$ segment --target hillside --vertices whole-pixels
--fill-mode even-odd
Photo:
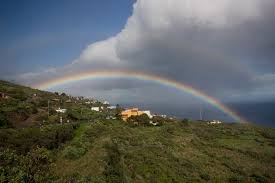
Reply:
[[[112,111],[105,109],[101,112],[91,112],[90,107],[98,105],[105,106],[101,103],[86,104],[87,99],[80,100],[74,97],[35,90],[5,82],[1,82],[0,91],[10,97],[1,101],[1,124],[4,124],[0,130],[0,182],[149,182],[258,182],[275,182],[275,129],[259,127],[254,125],[230,124],[222,124],[210,125],[206,123],[186,120],[176,120],[161,119],[159,126],[152,126],[134,119],[124,122],[119,119],[115,120],[105,119],[111,115],[116,115],[117,111]],[[59,107],[69,109],[63,117],[71,122],[60,124],[58,119],[60,114],[55,114],[54,109]],[[21,116],[22,111],[27,114],[23,121],[18,117],[13,119],[8,116]],[[52,101],[49,118],[47,112],[48,100]],[[61,101],[71,100],[72,102],[59,102]],[[39,115],[44,115],[44,118],[38,118]],[[39,103],[44,100],[44,105]],[[55,116],[56,120],[51,119]],[[58,102],[54,102],[57,98]]]
[[[57,113],[56,109],[63,108],[68,110],[66,114],[62,114],[62,121],[68,121],[88,120],[86,119],[92,120],[103,117],[103,118],[107,115],[111,115],[113,111],[109,111],[105,108],[108,107],[95,99],[86,99],[83,97],[77,97],[69,96],[64,93],[57,93],[46,92],[14,84],[4,81],[0,81],[0,94],[5,96],[0,98],[0,127],[21,127],[36,126],[44,124],[52,124],[59,123],[61,115]],[[102,114],[95,111],[90,110],[93,106],[98,106],[105,107]]]

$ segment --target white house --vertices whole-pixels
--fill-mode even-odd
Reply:
[[[109,102],[108,101],[104,101],[103,104],[105,105],[109,105]]]
[[[116,109],[116,106],[108,106],[107,109]]]
[[[66,113],[67,111],[67,109],[62,109],[60,108],[56,110],[56,112],[61,113]]]
[[[96,111],[99,112],[101,108],[102,107],[92,107],[91,109],[92,111]]]
[[[213,120],[213,121],[207,123],[210,124],[221,124],[222,122],[217,120]]]
[[[154,117],[153,116],[149,110],[145,111],[141,111],[146,114],[147,114],[150,119]]]

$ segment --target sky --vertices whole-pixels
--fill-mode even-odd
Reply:
[[[169,78],[190,85],[230,106],[243,106],[234,108],[238,110],[248,108],[252,104],[268,102],[266,110],[272,111],[275,105],[275,13],[275,0],[244,0],[240,1],[228,0],[139,0],[135,1],[127,0],[112,1],[102,0],[62,0],[58,1],[52,0],[45,1],[39,0],[2,0],[0,7],[0,57],[1,63],[0,78],[31,86],[41,82],[60,77],[89,71],[110,70],[124,70],[144,72]],[[206,104],[196,98],[185,93],[150,82],[144,82],[131,79],[101,79],[76,82],[48,89],[52,91],[64,91],[71,94],[89,96],[108,100],[112,103],[121,103],[129,105],[137,105],[175,114],[181,113],[187,115],[195,110],[202,104],[214,113]],[[251,110],[246,110],[245,117],[250,117]],[[254,107],[255,113],[260,111]],[[267,121],[275,118],[266,118]]]

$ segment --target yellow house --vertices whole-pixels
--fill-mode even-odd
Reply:
[[[128,118],[132,116],[138,116],[144,114],[144,112],[143,111],[139,111],[138,108],[131,108],[133,109],[129,109],[121,112],[122,119],[125,121],[127,121]]]

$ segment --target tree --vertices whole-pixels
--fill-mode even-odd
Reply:
[[[25,181],[28,182],[45,182],[49,181],[52,177],[51,173],[49,170],[49,168],[53,161],[50,155],[50,151],[44,148],[36,148],[29,152],[21,161],[21,165],[23,169],[26,174]]]
[[[158,124],[158,126],[160,126],[164,124],[166,120],[166,119],[160,116],[154,116],[152,119],[153,122]]]
[[[115,115],[116,119],[121,120],[122,118],[121,113],[123,110],[118,103],[116,106]]]
[[[138,123],[138,125],[142,125],[147,126],[145,125],[150,125],[150,119],[147,114],[141,114],[143,115],[136,116],[132,116],[126,120],[131,123]]]
[[[5,114],[4,114],[0,112],[0,127],[12,127],[12,125],[6,117]]]

